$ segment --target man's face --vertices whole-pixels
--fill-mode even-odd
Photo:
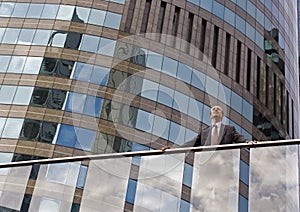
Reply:
[[[210,116],[212,119],[215,118],[222,120],[222,119],[224,115],[223,116],[223,111],[221,107],[219,106],[215,106],[213,107],[212,107],[210,112]]]

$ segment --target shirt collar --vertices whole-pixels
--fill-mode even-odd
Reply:
[[[217,122],[216,124],[219,129],[221,126],[221,122]],[[212,125],[213,127],[213,124]]]

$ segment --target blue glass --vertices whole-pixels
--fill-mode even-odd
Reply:
[[[16,44],[21,30],[16,28],[7,28],[3,37],[2,42],[2,43],[11,44]]]
[[[175,91],[173,99],[173,108],[179,111],[187,114],[188,108],[189,97],[177,91]]]
[[[239,204],[238,211],[241,212],[248,212],[248,200],[241,195],[239,195]]]
[[[198,6],[200,5],[200,0],[188,0],[188,2],[190,2]]]
[[[195,137],[199,134],[189,129],[186,129],[185,138],[185,142],[187,142],[195,138]]]
[[[204,87],[206,79],[206,75],[201,72],[197,71],[198,70],[193,70],[192,76],[192,80],[191,85],[199,89],[200,90],[205,91],[205,87]]]
[[[177,77],[179,79],[189,84],[191,83],[192,72],[192,68],[189,66],[179,62],[178,66]]]
[[[7,68],[11,58],[11,56],[0,56],[0,65],[1,63],[0,69],[0,73],[5,73],[7,70]]]
[[[91,79],[90,82],[92,83],[101,85],[106,86],[107,84],[109,74],[110,70],[109,68],[106,68],[98,66],[94,66],[94,68],[91,75]]]
[[[204,104],[203,111],[203,123],[205,123],[207,125],[211,125],[210,110],[211,108],[205,105]]]
[[[76,127],[69,125],[62,124],[60,127],[56,144],[65,146],[74,148],[75,147],[76,137]]]
[[[147,132],[151,133],[152,132],[153,124],[153,119],[154,119],[153,115],[148,112],[142,110],[138,110],[138,112],[136,124],[136,128],[144,131]]]
[[[252,40],[254,43],[255,41],[255,32],[256,32],[255,28],[248,23],[246,23],[246,36]]]
[[[141,151],[145,151],[150,150],[150,148],[146,146],[142,145],[138,143],[133,142],[132,147],[132,152]]]
[[[190,203],[186,202],[185,200],[181,199],[180,202],[180,211],[178,212],[185,212],[190,211]]]
[[[237,0],[236,3],[236,4],[244,10],[246,11],[247,7],[246,9],[247,5],[247,0]]]
[[[149,51],[148,54],[147,60],[146,62],[146,66],[149,68],[156,70],[161,71],[162,66],[163,56],[159,54]]]
[[[240,180],[246,184],[247,185],[249,185],[249,165],[247,165],[244,161],[240,160]]]
[[[99,117],[102,106],[103,99],[93,96],[89,96],[89,95],[86,97],[85,104],[83,112],[84,114],[92,116]]]
[[[235,121],[229,120],[229,125],[234,126],[237,132],[241,134],[242,133],[242,129],[241,126],[234,122]]]
[[[202,121],[203,105],[203,103],[196,100],[192,98],[190,98],[189,101],[188,115],[189,115],[197,120]]]
[[[84,35],[82,39],[82,44],[81,42],[80,50],[91,52],[97,52],[98,46],[100,41],[100,37],[93,36],[89,35]]]
[[[82,166],[81,164],[78,177],[76,185],[77,188],[79,188],[83,189],[85,184],[86,179],[87,171],[88,170],[86,166]]]
[[[104,23],[104,26],[115,29],[119,29],[121,21],[122,15],[110,12],[108,12],[107,11],[106,16]]]
[[[103,26],[105,17],[106,16],[106,12],[101,10],[92,9],[90,15],[88,22],[89,23],[91,24]]]
[[[261,12],[257,7],[256,14],[256,18],[257,22],[261,24],[261,26],[264,26],[264,16],[263,12]]]
[[[257,31],[256,32],[256,37],[255,35],[256,41],[257,42],[255,42],[257,46],[259,46],[262,50],[264,47],[264,38],[262,34]]]
[[[12,16],[12,17],[21,18],[25,18],[29,7],[29,3],[16,3],[16,4],[13,11]]]
[[[157,100],[158,102],[167,106],[172,107],[173,104],[174,90],[162,85],[160,85],[159,88],[158,92],[158,96]]]
[[[44,5],[42,4],[37,4],[31,3],[29,7],[28,11],[26,15],[26,18],[40,18],[41,14],[43,10]]]
[[[216,98],[218,98],[219,82],[218,82],[210,77],[207,76],[206,79],[206,92],[210,95]]]
[[[184,143],[185,133],[185,128],[178,124],[174,122],[170,122],[170,131],[168,140],[179,145],[182,145]]]
[[[232,92],[231,99],[231,107],[239,113],[242,114],[242,97],[240,96],[234,92]]]
[[[169,135],[170,121],[166,119],[156,115],[155,114],[153,124],[153,128],[152,133],[157,136],[166,139],[164,140],[168,140]]]
[[[225,6],[224,19],[225,21],[230,24],[234,27],[235,27],[235,18],[236,14],[232,11],[226,7]]]
[[[250,141],[253,140],[252,137],[252,135],[244,129],[242,128],[241,134],[248,140]]]
[[[117,41],[105,38],[101,38],[100,43],[98,49],[98,51],[97,52],[105,55],[110,56],[112,57],[114,54],[116,42]]]
[[[236,15],[236,28],[241,32],[245,34],[246,28],[245,20],[240,17],[241,16]]]
[[[76,65],[73,78],[77,80],[88,82],[89,82],[92,74],[93,66],[94,65],[78,62],[77,61]]]
[[[213,1],[213,14],[222,19],[224,19],[224,9],[225,11],[224,5],[221,4],[216,1]]]
[[[48,45],[49,40],[51,32],[51,30],[36,30],[36,32],[33,40],[33,44],[36,45],[40,45],[44,46]]]
[[[251,1],[247,1],[247,13],[255,19],[256,9],[256,7]]]
[[[58,5],[50,4],[45,4],[42,12],[41,17],[43,19],[55,19],[56,16],[58,11],[59,6]]]
[[[134,204],[136,192],[137,182],[136,180],[129,179],[128,184],[126,196],[126,202],[128,202],[132,204]]]
[[[35,30],[33,29],[22,29],[19,36],[17,44],[18,42],[18,44],[27,45],[31,45],[32,43],[35,32]]]
[[[243,116],[251,122],[252,122],[253,118],[253,106],[245,100],[243,98],[243,107],[242,112]]]
[[[83,112],[83,110],[86,98],[86,95],[83,94],[70,92],[68,96],[68,100],[67,101],[65,110],[70,112],[81,113]]]
[[[270,19],[266,16],[265,15],[264,27],[267,31],[271,31],[273,27],[272,28],[272,23]]]
[[[0,6],[0,16],[3,17],[10,17],[13,11],[15,4],[16,3],[8,3],[2,2]]]
[[[212,8],[213,0],[203,0],[200,2],[200,6],[204,9],[210,12],[212,11]]]
[[[272,1],[266,0],[265,2],[265,6],[271,13],[272,11]]]
[[[169,75],[176,77],[177,70],[178,66],[178,61],[175,60],[165,56],[163,57],[162,72],[163,72]]]
[[[92,145],[94,141],[96,133],[96,131],[91,130],[82,128],[78,128],[77,133],[77,138],[75,142],[75,148],[81,149],[87,151],[91,151]]]
[[[231,90],[227,87],[223,85],[220,82],[219,87],[219,92],[218,99],[227,105],[230,105],[231,97]]]
[[[141,92],[141,96],[145,98],[151,99],[151,100],[155,101],[157,100],[158,90],[159,84],[145,79],[144,78]]]
[[[185,163],[184,166],[183,184],[191,188],[192,186],[192,181],[193,171],[193,167],[189,164]]]

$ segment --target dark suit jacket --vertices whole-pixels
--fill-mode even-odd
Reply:
[[[244,143],[247,141],[243,136],[236,131],[235,127],[227,125],[221,124],[221,127],[219,132],[218,143],[221,144]],[[211,127],[204,128],[196,138],[182,145],[182,147],[189,147],[204,146],[211,145],[211,133],[212,127],[210,126]]]

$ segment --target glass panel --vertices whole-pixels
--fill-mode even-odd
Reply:
[[[183,81],[189,84],[191,83],[192,68],[184,64],[180,63],[179,62],[178,68],[177,77]]]
[[[104,26],[109,27],[107,28],[119,29],[122,16],[122,15],[110,12],[107,12],[106,14],[105,23],[104,21]]]
[[[167,74],[175,77],[177,73],[178,63],[178,62],[170,58],[165,56],[163,60],[162,71]]]
[[[103,25],[106,14],[106,12],[104,11],[93,9],[92,9],[90,14],[89,21],[87,21],[91,24],[99,25],[101,26]]]
[[[238,211],[238,195],[239,175],[239,171],[240,149],[235,150],[228,150],[204,152],[199,152],[195,153],[192,188],[191,193],[191,201],[192,211]]]
[[[70,21],[72,19],[73,13],[75,6],[61,5],[60,4],[59,10],[57,15],[57,19],[62,20],[66,20]]]
[[[106,86],[107,84],[109,74],[110,70],[109,68],[100,67],[98,66],[94,66],[93,72],[92,73],[90,82],[92,83],[101,85]]]
[[[88,35],[84,35],[82,41],[80,48],[80,50],[82,50],[90,52],[97,52],[99,41],[100,43],[100,38],[95,36]]]
[[[1,207],[5,207],[13,210],[20,211],[22,204],[26,188],[30,173],[31,169],[31,166],[24,166],[26,167],[21,167],[2,169],[0,171],[0,205]],[[9,210],[4,210],[7,211],[11,211]],[[3,155],[1,155],[2,159]],[[4,162],[8,162],[10,161],[6,161]]]
[[[13,56],[11,59],[9,66],[7,70],[7,72],[12,73],[22,73],[26,58],[27,57]]]
[[[84,114],[92,116],[99,117],[102,105],[102,99],[94,96],[90,96],[88,95],[85,100],[85,105],[83,111]]]
[[[64,47],[65,45],[66,40],[67,36],[67,32],[61,31],[53,31],[50,37],[50,41],[49,46]]]
[[[41,57],[28,57],[25,64],[23,72],[25,74],[37,74],[39,72],[40,68],[43,58]]]
[[[49,4],[45,4],[43,10],[42,15],[41,13],[41,18],[44,19],[55,19],[58,9],[59,5]]]
[[[1,64],[0,68],[0,72],[5,73],[7,70],[7,68],[11,58],[11,56],[0,56],[0,64]]]
[[[20,29],[11,28],[7,28],[3,37],[2,43],[11,44],[16,44],[17,42],[18,37],[20,33]]]
[[[82,23],[87,23],[87,22],[91,9],[88,8],[76,7],[72,18],[72,21]]]
[[[211,0],[202,0],[200,3],[200,5],[202,8],[207,10],[211,12],[212,11],[212,7],[213,1]]]
[[[71,92],[70,94],[69,92],[68,101],[67,99],[66,109],[64,110],[72,112],[81,113],[83,112],[84,104],[85,106],[86,95]]]
[[[164,86],[160,85],[159,87],[158,94],[158,98],[157,100],[158,102],[170,107],[172,107],[173,104],[174,90]]]
[[[160,71],[162,67],[163,56],[159,54],[152,52],[149,51],[147,59],[146,66],[155,70],[156,70]]]
[[[141,92],[141,96],[152,100],[155,101],[156,101],[157,97],[157,95],[159,84],[145,79],[144,78]]]
[[[13,104],[22,105],[29,105],[29,104],[33,90],[33,87],[31,87],[19,86],[17,89],[16,93],[14,97]]]
[[[298,153],[299,145],[293,145],[291,146],[268,147],[260,148],[252,148],[250,151],[250,173],[249,196],[249,211],[299,211],[299,189],[298,166]]]
[[[35,31],[36,30],[30,29],[22,29],[17,43],[20,44],[27,45],[31,45],[31,43],[32,43]]]
[[[75,148],[82,149],[82,150],[91,151],[91,148],[94,141],[96,132],[95,131],[81,128],[78,128],[77,135],[76,143],[75,144]]]
[[[4,129],[2,135],[3,138],[11,138],[15,139],[19,138],[19,136],[23,123],[24,120],[22,119],[8,118]]]
[[[184,154],[177,154],[175,155],[149,156],[141,158],[139,173],[137,184],[135,202],[134,211],[179,211],[180,202],[181,198],[181,193],[182,181],[184,165]]]
[[[30,4],[28,12],[26,16],[26,18],[40,18],[43,8],[44,5],[42,4]]]
[[[80,165],[80,161],[75,163],[65,163],[57,164],[41,165],[40,168],[33,192],[30,206],[28,211],[41,211],[40,208],[46,209],[45,207],[48,206],[47,210],[52,209],[56,211],[70,211],[72,204],[76,187],[76,183],[79,173]]]
[[[116,41],[110,39],[102,38],[101,39],[98,49],[98,53],[105,54],[103,55],[111,56],[111,58],[114,54],[115,47],[116,43]]]
[[[69,147],[74,147],[77,137],[77,128],[73,126],[69,125],[64,125],[63,123],[60,127],[58,137],[56,143],[57,144]]]
[[[207,77],[206,80],[206,92],[210,95],[216,98],[218,98],[218,92],[219,82],[218,82],[210,77]]]
[[[10,17],[13,11],[15,3],[6,3],[2,2],[0,8],[0,16],[5,17]]]
[[[48,44],[51,32],[51,30],[36,30],[36,32],[33,40],[33,44],[36,45],[40,45],[44,46]]]
[[[15,94],[17,87],[15,86],[6,86],[2,85],[0,89],[0,102],[3,104],[11,104]]]
[[[94,160],[90,161],[88,172],[86,180],[85,188],[83,192],[81,203],[81,211],[99,211],[99,207],[103,211],[123,211],[126,193],[130,171],[131,163],[131,158],[118,158],[116,159]]]
[[[14,10],[12,14],[12,17],[21,18],[25,18],[25,17],[27,13],[28,7],[29,9],[29,4],[27,3],[17,3],[14,8]]]
[[[157,136],[160,137],[161,137],[167,140],[169,136],[170,121],[157,115],[155,115],[154,118],[153,126],[153,130],[152,133]]]

